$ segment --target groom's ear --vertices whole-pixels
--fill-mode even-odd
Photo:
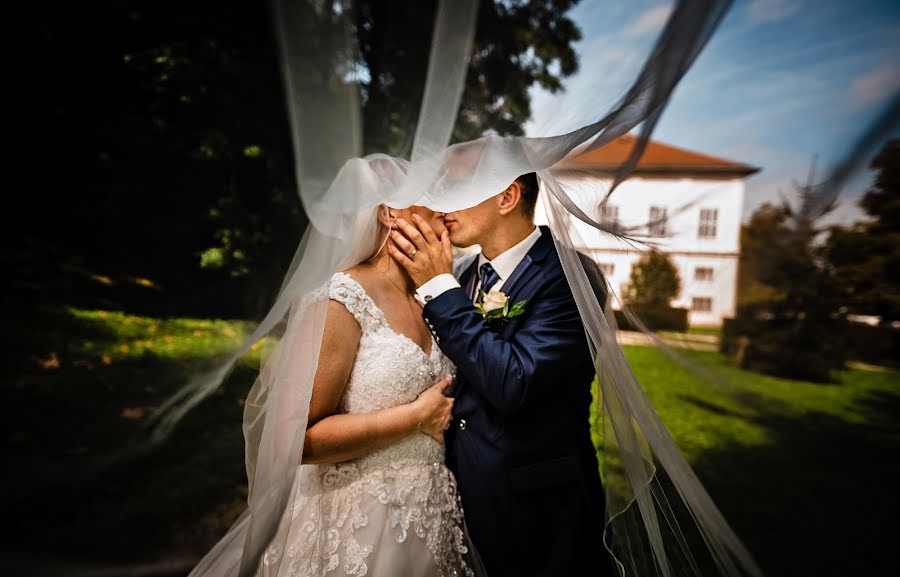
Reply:
[[[516,210],[522,199],[522,189],[520,184],[515,180],[500,196],[500,202],[499,211],[501,215],[505,216]]]

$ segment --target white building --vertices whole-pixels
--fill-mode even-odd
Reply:
[[[607,145],[559,165],[558,176],[573,186],[567,187],[583,210],[594,218],[606,223],[617,223],[621,229],[655,245],[669,255],[680,271],[681,292],[671,305],[690,309],[689,321],[692,326],[714,326],[735,314],[741,221],[746,177],[758,171],[755,167],[694,152],[651,141],[631,177],[618,187],[601,210],[599,204],[608,190],[614,173],[626,159],[637,138],[626,135]],[[579,249],[600,262],[618,297],[628,283],[632,267],[650,248],[644,244],[629,243],[577,222],[574,225],[582,241]],[[546,222],[540,202],[537,221]]]

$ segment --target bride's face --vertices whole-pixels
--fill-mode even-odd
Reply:
[[[446,229],[442,217],[442,213],[439,213],[422,206],[413,206],[403,209],[391,209],[391,214],[399,218],[403,219],[407,222],[415,226],[415,222],[412,218],[413,214],[420,216],[432,229],[437,237],[439,238]]]

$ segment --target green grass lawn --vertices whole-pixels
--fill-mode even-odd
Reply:
[[[210,367],[240,345],[246,328],[243,323],[219,320],[146,318],[109,311],[54,309],[19,319],[15,342],[4,343],[5,366],[17,368],[0,381],[5,399],[13,407],[4,423],[7,460],[24,464],[31,474],[3,475],[0,484],[0,501],[14,522],[17,545],[50,549],[64,555],[95,556],[111,561],[153,560],[161,555],[194,554],[213,544],[242,510],[246,495],[241,424],[244,399],[259,366],[259,346],[239,362],[221,387],[178,426],[169,442],[150,456],[129,461],[98,476],[86,477],[100,457],[147,438],[140,422],[190,374]]]
[[[770,575],[838,576],[894,574],[890,563],[900,512],[900,501],[893,492],[899,467],[900,427],[897,417],[900,406],[900,373],[851,370],[838,373],[838,383],[824,385],[769,377],[736,369],[717,353],[679,351],[683,358],[716,378],[704,379],[674,363],[656,348],[626,347],[626,353],[638,379],[687,458],[723,512]]]
[[[704,335],[721,336],[722,332],[721,327],[689,327],[687,331],[688,334],[697,334]]]
[[[141,435],[140,420],[179,384],[179,377],[207,366],[239,345],[247,327],[240,323],[212,320],[146,318],[111,312],[62,309],[19,320],[3,351],[10,371],[0,383],[11,409],[5,423],[7,462],[17,462],[31,474],[4,475],[0,493],[17,545],[92,555],[112,561],[148,560],[176,554],[200,555],[212,545],[241,511],[246,497],[241,420],[243,399],[252,384],[259,361],[258,348],[243,358],[218,392],[191,413],[176,430],[171,442],[154,454],[85,481],[80,475],[93,459]],[[701,379],[653,348],[628,346],[625,351],[638,378],[688,460],[742,538],[770,576],[889,575],[899,509],[894,490],[900,444],[900,373],[850,370],[838,374],[838,383],[825,385],[771,378],[733,368],[717,353],[680,351],[681,356],[715,378]]]

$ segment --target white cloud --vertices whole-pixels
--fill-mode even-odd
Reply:
[[[663,27],[671,12],[673,6],[667,5],[661,5],[644,12],[639,16],[630,24],[626,28],[624,32],[626,36],[635,38],[645,36],[648,34],[659,31]]]
[[[856,78],[851,85],[851,94],[855,104],[863,106],[879,103],[896,92],[900,91],[900,66],[893,63],[887,63],[862,76]]]
[[[802,0],[751,0],[749,8],[750,19],[755,22],[776,21],[784,19],[800,10],[802,4]]]

